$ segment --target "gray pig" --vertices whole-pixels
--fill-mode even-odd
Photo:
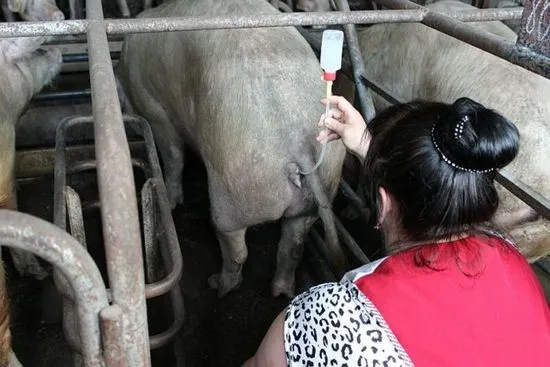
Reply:
[[[550,80],[546,79],[476,48],[421,24],[410,23],[380,24],[359,31],[360,44],[365,58],[365,67],[368,78],[402,101],[410,101],[418,98],[450,103],[460,97],[466,96],[498,111],[516,123],[521,134],[520,149],[517,158],[506,169],[510,174],[523,180],[546,198],[550,198],[550,151],[547,144],[550,139]],[[550,223],[539,218],[533,210],[506,190],[499,186],[500,205],[493,222],[508,230],[510,235],[516,240],[522,252],[531,262],[550,252]],[[512,41],[516,39],[516,34],[501,22],[471,23],[476,27]],[[427,8],[442,11],[474,9],[471,5],[456,1],[442,1],[431,4]],[[374,94],[375,109],[379,110],[388,106],[387,102]]]
[[[316,217],[315,205],[323,222],[329,248],[337,261],[343,262],[330,206],[339,182],[346,148],[339,142],[329,144],[323,164],[313,174],[304,176],[299,173],[312,168],[322,147],[315,140],[317,122],[324,109],[320,103],[325,89],[319,63],[310,47],[295,28],[282,28],[193,31],[169,33],[127,35],[123,46],[119,71],[123,88],[135,110],[151,123],[164,165],[166,182],[172,204],[181,203],[183,198],[181,182],[183,165],[184,142],[199,154],[207,169],[211,214],[223,257],[221,274],[210,277],[209,284],[217,289],[220,297],[238,286],[242,278],[241,271],[247,256],[245,234],[248,227],[264,222],[282,219],[282,237],[278,245],[277,267],[272,286],[273,296],[294,294],[294,273],[303,252],[303,241]],[[266,0],[181,0],[166,3],[142,13],[139,17],[223,16],[273,14],[278,13]]]
[[[15,125],[33,96],[49,83],[58,72],[62,61],[60,51],[54,47],[46,50],[20,49],[22,45],[30,45],[34,43],[18,43],[16,39],[0,39],[0,103],[0,209],[17,209],[17,203],[15,191],[14,165],[15,153]],[[9,318],[9,302],[5,289],[4,268],[0,259],[0,330],[4,333],[0,337],[2,344],[0,351],[0,362],[8,361],[7,366],[12,367],[21,366],[11,350],[11,338],[8,326]],[[30,274],[39,280],[48,275],[33,255],[27,252],[18,250],[11,250],[12,255],[17,271],[22,274]],[[13,57],[19,55],[18,59]],[[5,321],[6,325],[2,325]]]
[[[64,15],[57,6],[55,0],[1,0],[3,8],[7,3],[7,7],[11,12],[18,13],[23,20],[28,21],[52,21],[65,19]]]
[[[60,51],[56,48],[38,49],[40,45],[37,40],[30,38],[31,41],[21,42],[21,39],[0,39],[0,95],[0,208],[17,210],[17,204],[15,190],[14,165],[15,153],[15,126],[21,116],[24,112],[33,96],[37,93],[55,77],[60,70],[62,59]],[[41,279],[47,276],[46,272],[40,265],[37,259],[28,252],[17,250],[11,250],[12,255],[17,271],[23,275],[31,275],[37,279]]]

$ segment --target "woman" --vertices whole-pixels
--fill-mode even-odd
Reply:
[[[550,312],[538,280],[525,260],[511,243],[485,226],[497,209],[498,199],[494,184],[496,171],[510,163],[517,154],[519,134],[515,126],[503,116],[467,98],[461,98],[451,105],[420,101],[394,106],[378,115],[371,123],[368,130],[362,117],[344,98],[336,96],[329,100],[334,105],[326,119],[322,115],[319,125],[329,129],[318,136],[319,141],[341,138],[348,149],[363,160],[367,197],[373,198],[377,228],[381,230],[389,256],[361,267],[345,275],[341,282],[318,285],[300,295],[275,319],[255,355],[244,365],[254,366],[547,366],[550,347]]]

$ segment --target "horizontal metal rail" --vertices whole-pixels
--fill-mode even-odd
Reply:
[[[94,24],[103,25],[108,35],[117,35],[131,33],[146,33],[191,30],[224,29],[293,26],[356,24],[367,24],[391,22],[421,22],[429,11],[425,9],[411,9],[409,10],[377,10],[365,11],[302,13],[285,13],[269,15],[201,17],[140,18],[130,19],[116,19],[94,20]],[[51,21],[43,22],[9,22],[0,24],[0,37],[20,37],[50,35],[50,36],[77,35],[85,34],[90,24],[90,19],[76,20]],[[440,13],[459,21],[469,22],[478,21],[501,20],[515,20],[521,18],[522,8],[505,8],[503,9],[490,9],[468,10]]]

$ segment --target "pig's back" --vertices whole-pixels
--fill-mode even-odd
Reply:
[[[223,155],[242,166],[243,160],[257,158],[267,150],[269,154],[288,152],[289,147],[303,147],[306,138],[313,141],[316,128],[316,121],[323,110],[320,100],[323,96],[324,87],[320,77],[320,67],[317,59],[310,47],[294,27],[174,32],[151,35],[130,35],[128,54],[141,53],[136,49],[131,51],[132,44],[141,47],[166,50],[166,56],[153,60],[159,52],[147,53],[141,52],[142,60],[132,60],[134,64],[143,64],[133,77],[140,78],[161,98],[175,120],[183,121],[181,132],[190,143],[198,149],[204,158]],[[217,16],[263,14],[278,13],[268,2],[261,0],[227,0],[223,1],[182,1],[170,2],[142,13],[139,17]],[[228,156],[224,150],[228,147],[242,146],[246,136],[246,149],[232,150],[234,154],[242,153],[243,157]],[[212,143],[214,133],[224,144]],[[222,164],[223,158],[215,161]]]

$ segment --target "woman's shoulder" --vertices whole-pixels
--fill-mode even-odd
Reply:
[[[410,360],[385,322],[372,303],[357,288],[352,282],[344,281],[338,283],[326,283],[315,286],[295,298],[287,308],[284,325],[285,349],[289,366],[310,362],[323,365],[370,365],[375,361],[388,366],[404,366],[411,365]]]

